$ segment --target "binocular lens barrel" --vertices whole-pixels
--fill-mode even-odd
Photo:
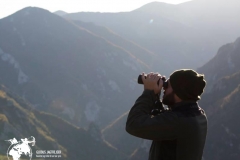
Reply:
[[[168,87],[168,82],[167,82],[165,77],[160,78],[164,81],[163,82],[163,87],[166,88]],[[142,77],[142,75],[139,75],[138,78],[138,84],[143,84]],[[159,79],[157,83],[159,86],[159,83],[160,79]],[[144,77],[146,78],[146,74]]]

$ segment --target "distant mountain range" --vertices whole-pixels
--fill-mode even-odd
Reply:
[[[196,69],[204,64],[216,54],[218,48],[223,45],[236,39],[240,34],[239,28],[240,26],[240,20],[235,16],[240,14],[240,5],[238,1],[234,0],[229,1],[225,0],[216,1],[216,0],[195,0],[177,5],[168,4],[160,2],[153,2],[145,5],[131,12],[111,13],[102,13],[86,12],[70,13],[63,16],[64,17],[75,20],[80,20],[84,22],[91,22],[101,26],[107,27],[126,39],[130,40],[155,53],[159,62],[158,64],[153,64],[154,68],[158,68],[159,72],[163,72],[168,71],[164,74],[168,74],[173,70],[177,68],[192,68]],[[175,64],[173,68],[171,64]]]
[[[121,36],[138,44],[156,54],[159,62],[155,64],[152,63],[153,68],[158,68],[159,72],[165,72],[165,74],[170,72],[176,68],[189,68],[201,66],[205,62],[196,61],[195,56],[199,55],[199,59],[203,61],[203,59],[209,57],[201,54],[207,53],[201,51],[203,48],[202,43],[195,42],[199,40],[199,36],[196,31],[192,28],[187,27],[180,23],[167,19],[163,17],[154,16],[147,14],[143,12],[128,12],[126,13],[118,13],[114,14],[106,13],[84,13],[68,14],[63,17],[69,18],[75,20],[80,20],[86,22],[92,22],[98,25],[104,26],[112,30]],[[205,40],[210,38],[204,37]],[[170,65],[174,62],[174,66]],[[174,60],[178,58],[178,61]]]

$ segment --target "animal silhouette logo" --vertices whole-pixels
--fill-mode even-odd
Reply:
[[[8,160],[10,160],[9,156],[11,156],[13,160],[20,160],[21,156],[23,155],[29,157],[30,160],[32,159],[32,150],[29,144],[31,144],[31,146],[34,146],[36,142],[34,137],[32,135],[31,137],[22,139],[19,141],[16,140],[16,138],[10,139],[5,141],[11,142],[10,143],[11,145],[9,147],[7,151],[7,156]]]

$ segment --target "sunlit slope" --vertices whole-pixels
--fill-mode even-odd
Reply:
[[[136,82],[137,77],[140,73],[149,71],[149,67],[131,52],[85,29],[46,10],[32,7],[29,7],[19,11],[12,15],[0,20],[0,36],[0,71],[2,83],[22,97],[26,99],[34,105],[37,109],[47,111],[58,115],[66,119],[79,126],[87,127],[90,122],[96,122],[100,127],[104,127],[113,121],[128,110],[133,98],[138,91],[140,87]]]
[[[19,97],[15,95],[11,94],[5,92],[6,88],[2,88],[0,91],[0,128],[1,132],[0,137],[1,145],[1,149],[0,151],[3,156],[6,152],[9,145],[5,140],[15,138],[19,140],[22,138],[27,137],[34,136],[36,140],[36,145],[32,147],[33,153],[34,158],[36,154],[36,150],[61,150],[62,154],[61,155],[63,159],[84,159],[88,160],[97,159],[103,159],[101,160],[111,159],[120,160],[125,159],[125,156],[113,148],[109,146],[100,138],[98,138],[96,132],[97,128],[93,126],[86,130],[77,127],[62,119],[51,114],[46,113],[37,111],[38,110],[33,109],[31,105]],[[92,153],[94,150],[94,154]]]

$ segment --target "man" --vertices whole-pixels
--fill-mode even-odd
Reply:
[[[203,75],[197,73],[196,71],[188,69],[181,69],[183,70],[178,70],[171,74],[167,82],[167,87],[164,87],[164,95],[162,101],[163,104],[168,105],[169,110],[158,114],[154,116],[149,114],[150,113],[159,97],[163,84],[161,75],[152,73],[148,74],[146,78],[142,74],[142,79],[144,86],[144,90],[141,96],[136,101],[129,113],[126,124],[126,130],[129,134],[146,139],[153,140],[149,154],[149,160],[201,160],[203,152],[207,131],[207,119],[204,111],[199,107],[197,102],[204,90],[206,83]]]

